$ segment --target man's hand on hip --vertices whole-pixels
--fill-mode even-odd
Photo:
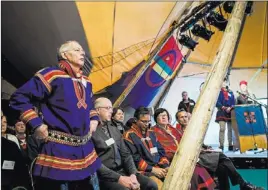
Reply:
[[[98,125],[98,121],[96,120],[91,120],[90,123],[90,134],[91,134],[96,131]]]
[[[48,126],[44,124],[43,124],[37,128],[34,133],[34,136],[38,139],[46,140],[48,136]]]

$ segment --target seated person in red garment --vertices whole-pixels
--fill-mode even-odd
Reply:
[[[259,187],[257,187],[245,181],[242,177],[237,171],[232,162],[227,156],[220,152],[215,151],[210,147],[203,144],[202,148],[203,148],[199,156],[199,159],[198,164],[199,164],[206,168],[206,169],[210,174],[214,176],[215,174],[218,178],[219,184],[219,189],[222,190],[228,190],[230,189],[229,180],[229,178],[233,186],[237,185],[239,184],[241,190],[252,190],[263,189]],[[184,134],[183,133],[187,126],[189,121],[187,113],[184,111],[178,111],[176,114],[176,119],[179,124],[180,124],[181,128],[182,129],[180,134]]]
[[[133,125],[131,129],[125,133],[123,137],[133,157],[134,163],[135,161],[136,166],[140,172],[147,176],[152,177],[153,181],[155,178],[153,177],[159,178],[154,181],[158,184],[158,188],[161,189],[162,185],[162,181],[163,181],[167,173],[169,165],[169,162],[165,155],[165,151],[157,139],[154,132],[150,127],[151,117],[149,109],[145,107],[139,107],[135,112],[134,117],[138,120]]]
[[[170,120],[169,114],[167,110],[162,108],[160,108],[155,111],[154,118],[157,124],[153,127],[153,129],[157,137],[157,138],[164,149],[165,149],[166,155],[170,162],[171,162],[178,147],[178,145],[182,136],[182,133],[176,129],[172,127],[169,123],[169,118]],[[202,167],[197,165],[194,171],[193,178],[192,176],[191,183],[191,190],[195,190],[203,188],[211,190],[215,188],[215,184],[213,180],[210,176],[208,172]]]

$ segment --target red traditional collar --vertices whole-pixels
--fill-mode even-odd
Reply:
[[[61,69],[63,70],[69,75],[74,78],[79,78],[79,80],[82,76],[82,70],[80,69],[81,70],[77,73],[75,73],[68,62],[64,60],[60,60],[58,64]]]
[[[226,100],[230,99],[229,98],[227,89],[223,88],[221,90],[223,93],[225,101]]]

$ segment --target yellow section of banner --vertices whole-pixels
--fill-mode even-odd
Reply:
[[[254,149],[255,148],[254,144],[256,143],[258,148],[262,148],[267,149],[267,137],[264,133],[263,135],[246,136],[239,136],[240,147],[240,151],[243,152],[245,152],[250,149]]]

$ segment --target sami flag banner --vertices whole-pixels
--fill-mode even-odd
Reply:
[[[266,149],[267,147],[267,131],[266,133],[267,127],[264,118],[262,108],[258,105],[237,105],[239,106],[235,106],[232,119],[233,126],[239,138],[240,147],[240,151],[243,152],[247,151],[247,150],[255,148],[255,144],[258,148],[262,148]]]
[[[150,65],[144,73],[130,93],[122,103],[122,107],[130,106],[135,109],[140,106],[149,106],[150,103],[154,98],[162,86],[166,81],[170,79],[174,72],[179,66],[183,57],[183,56],[174,37],[172,35],[167,41],[163,47],[159,52],[154,58]]]
[[[135,109],[140,106],[148,106],[163,85],[172,75],[176,69],[178,69],[183,56],[182,55],[177,43],[174,37],[171,36],[160,51],[156,56],[130,93],[126,98],[121,105],[121,107],[131,107]],[[130,71],[123,74],[120,80],[98,93],[94,93],[94,99],[101,97],[106,97],[110,99],[114,103],[118,97],[119,97],[130,82],[135,76],[138,71],[145,63],[145,61],[140,63]]]
[[[145,63],[144,61],[143,61],[131,70],[131,71],[123,73],[121,78],[116,82],[112,85],[107,87],[103,90],[101,92],[95,93],[93,98],[96,99],[99,97],[105,97],[109,98],[112,102],[113,103],[115,102],[118,97],[119,97],[130,82],[135,76],[135,75],[138,71]]]

